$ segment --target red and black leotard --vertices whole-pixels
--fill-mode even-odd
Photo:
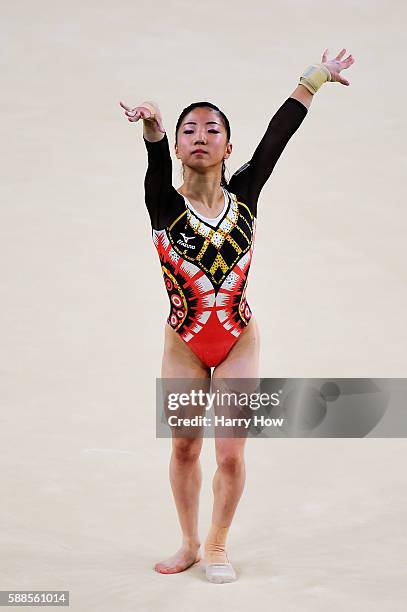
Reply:
[[[250,160],[234,173],[224,191],[225,205],[221,214],[214,220],[203,217],[172,185],[172,164],[167,135],[157,142],[150,142],[143,138],[148,154],[148,166],[145,178],[145,200],[151,221],[153,240],[158,252],[171,307],[167,322],[208,367],[214,367],[222,362],[251,318],[251,311],[246,299],[247,279],[253,252],[257,212],[257,203],[260,192],[289,140],[301,124],[307,112],[307,108],[294,98],[288,98],[272,118],[262,139]]]

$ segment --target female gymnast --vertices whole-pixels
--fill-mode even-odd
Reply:
[[[183,184],[176,190],[172,185],[172,165],[167,137],[158,105],[150,101],[131,108],[120,102],[129,122],[143,121],[143,139],[147,150],[148,166],[145,178],[145,199],[151,222],[154,243],[157,249],[170,302],[170,312],[166,323],[161,375],[163,379],[195,379],[258,378],[259,329],[246,299],[247,278],[252,257],[259,194],[288,142],[306,116],[314,94],[327,81],[350,85],[339,73],[353,64],[354,58],[343,49],[332,60],[325,49],[321,62],[308,67],[301,76],[297,87],[272,118],[263,137],[250,160],[235,172],[228,183],[225,178],[225,161],[232,153],[229,122],[223,112],[210,102],[197,102],[184,109],[177,121],[175,139],[175,155],[183,164]],[[212,582],[221,583],[236,580],[236,573],[226,554],[226,540],[245,482],[244,450],[246,437],[215,437],[217,469],[213,481],[214,500],[211,526],[205,542],[204,557],[207,579]],[[198,509],[201,480],[200,454],[203,437],[173,437],[170,465],[170,479],[182,533],[182,545],[174,555],[156,564],[153,569],[164,574],[181,572],[199,561]]]

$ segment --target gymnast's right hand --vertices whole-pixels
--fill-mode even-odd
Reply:
[[[125,114],[130,122],[136,122],[141,118],[148,125],[152,127],[156,127],[160,132],[165,133],[165,130],[163,126],[162,119],[160,111],[158,107],[155,103],[151,102],[144,102],[139,106],[132,108],[125,105],[120,101],[120,106],[125,110]]]

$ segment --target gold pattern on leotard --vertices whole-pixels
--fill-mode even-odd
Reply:
[[[215,258],[215,260],[212,265],[209,271],[212,276],[214,276],[219,267],[220,269],[221,267],[222,272],[226,273],[229,269],[228,265],[220,254],[221,253],[218,253]]]
[[[242,249],[230,235],[226,235],[225,238],[233,247],[236,251],[238,254],[242,253]]]
[[[182,214],[170,227],[168,234],[171,245],[176,252],[188,261],[197,264],[207,275],[214,286],[220,286],[224,281],[226,277],[240,259],[251,247],[254,219],[246,205],[237,202],[237,197],[233,193],[228,210],[216,227],[211,226],[203,220],[197,218],[188,208],[186,218]]]

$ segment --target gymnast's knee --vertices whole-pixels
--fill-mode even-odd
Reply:
[[[242,469],[244,469],[244,456],[240,453],[234,453],[228,453],[217,456],[217,464],[219,469],[224,472],[230,474],[228,475],[233,475],[241,472]]]
[[[202,438],[181,438],[177,439],[173,439],[172,456],[178,463],[187,464],[193,463],[199,459],[200,454],[202,446]]]

